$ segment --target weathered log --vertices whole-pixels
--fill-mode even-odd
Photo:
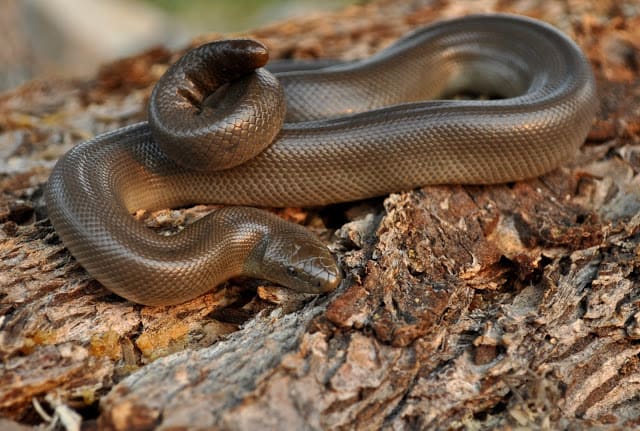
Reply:
[[[588,426],[626,428],[640,426],[640,176],[640,54],[640,9],[635,3],[536,1],[467,2],[417,0],[404,2],[381,1],[296,20],[251,32],[271,48],[273,57],[349,59],[366,56],[413,28],[440,18],[493,10],[527,14],[553,23],[577,40],[591,60],[598,79],[601,109],[587,142],[573,162],[539,179],[491,187],[436,186],[360,203],[313,210],[288,209],[277,212],[316,231],[338,252],[348,280],[337,292],[321,297],[297,295],[250,280],[236,280],[186,304],[173,307],[143,307],[122,300],[99,285],[70,257],[48,221],[42,197],[43,185],[55,160],[73,145],[93,135],[141,120],[152,83],[179,54],[160,49],[105,66],[95,80],[33,83],[0,96],[0,417],[0,426],[37,425],[47,418],[109,429],[193,428],[240,429],[322,429],[583,428]],[[210,206],[136,215],[154,229],[169,230],[209,212]]]

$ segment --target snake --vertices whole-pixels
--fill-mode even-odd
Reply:
[[[314,207],[387,195],[434,184],[499,184],[535,178],[569,161],[586,139],[597,110],[595,79],[589,63],[577,44],[555,27],[532,18],[507,14],[483,14],[439,21],[413,31],[370,57],[346,62],[327,62],[297,67],[270,67],[267,47],[251,39],[218,40],[193,49],[168,68],[156,84],[150,97],[147,120],[99,135],[72,148],[58,160],[46,184],[46,203],[52,225],[67,249],[90,275],[111,291],[128,300],[147,305],[170,305],[188,301],[235,277],[257,278],[304,293],[319,294],[334,291],[345,278],[338,260],[322,241],[302,226],[276,216],[264,207]],[[135,211],[185,207],[196,204],[219,204],[223,207],[171,235],[160,235],[132,216]]]

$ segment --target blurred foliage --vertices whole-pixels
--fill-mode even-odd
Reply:
[[[359,2],[355,0],[325,0],[321,2],[310,0],[218,0],[214,1],[206,0],[143,0],[147,3],[152,4],[172,14],[188,24],[194,26],[200,30],[218,32],[241,31],[293,15],[300,15],[311,11],[332,9]]]

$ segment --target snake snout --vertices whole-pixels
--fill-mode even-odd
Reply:
[[[314,294],[320,294],[330,292],[336,289],[342,280],[342,272],[334,257],[326,247],[314,238],[312,242],[307,242],[304,246],[305,249],[298,249],[297,254],[289,255],[287,261],[282,263],[285,265],[286,279],[282,284],[290,288],[300,292]]]
[[[277,224],[278,228],[276,232],[271,232],[265,239],[264,253],[260,256],[256,256],[255,266],[259,270],[251,271],[248,275],[257,276],[279,284],[296,291],[304,293],[319,294],[329,292],[337,288],[342,280],[342,272],[335,258],[329,250],[320,240],[300,226],[290,223],[286,223],[280,220]]]
[[[326,293],[335,290],[340,284],[343,278],[343,275],[339,265],[336,261],[334,256],[329,253],[324,256],[318,258],[319,262],[313,262],[313,271],[310,272],[315,275],[313,276],[314,280],[313,286],[315,290],[309,293]]]

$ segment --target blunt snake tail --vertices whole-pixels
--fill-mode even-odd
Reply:
[[[320,293],[334,290],[343,277],[334,257],[322,243],[302,227],[250,206],[274,207],[323,205],[388,194],[431,184],[493,184],[536,177],[569,160],[585,140],[598,105],[591,67],[576,44],[554,27],[529,18],[501,14],[468,16],[421,28],[370,58],[326,67],[269,73],[265,46],[250,40],[217,41],[194,49],[168,69],[155,88],[149,106],[149,121],[118,129],[78,145],[59,160],[48,181],[46,197],[51,221],[63,242],[80,264],[105,287],[129,300],[150,305],[176,304],[197,297],[228,278],[240,275],[265,279],[303,292]],[[230,204],[171,236],[159,236],[135,220],[131,214],[140,208],[151,210],[183,206],[196,203]],[[463,91],[501,96],[493,100],[446,100]]]

